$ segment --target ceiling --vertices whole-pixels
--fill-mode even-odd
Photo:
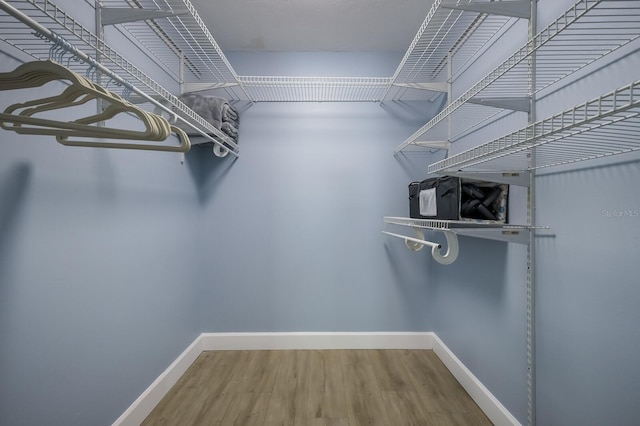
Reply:
[[[329,51],[352,52],[390,51],[406,51],[431,7],[433,0],[214,0],[190,0],[223,51]]]

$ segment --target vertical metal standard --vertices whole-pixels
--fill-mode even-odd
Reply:
[[[185,81],[184,77],[185,61],[185,56],[183,51],[180,51],[179,62],[179,92],[180,94],[184,94],[184,85]]]
[[[95,9],[95,30],[98,42],[98,43],[104,40],[104,27],[102,21],[102,16],[101,11],[103,3],[99,0],[96,0]],[[96,68],[95,77],[95,83],[101,87],[102,79],[100,71]],[[95,58],[98,63],[103,63],[103,58],[101,53],[99,47],[95,50]],[[103,113],[103,104],[102,99],[97,99],[97,114]],[[106,122],[102,121],[97,123],[98,126],[104,126]]]
[[[447,56],[447,105],[450,105],[452,101],[453,91],[452,92],[453,82],[453,53],[450,51]],[[448,118],[448,126],[447,141],[451,143],[452,131],[452,113]],[[450,150],[447,150],[446,156],[449,157]]]
[[[529,177],[529,184],[527,196],[527,224],[531,227],[529,231],[529,243],[527,247],[527,287],[526,291],[527,317],[526,321],[527,371],[527,400],[528,426],[534,426],[536,422],[536,405],[535,332],[535,228],[536,220],[535,215],[536,211],[535,194],[535,168],[536,158],[535,147],[529,151],[529,166],[530,170]],[[529,124],[536,123],[536,101],[535,97],[536,87],[536,46],[531,46],[533,51],[529,59],[529,83],[530,105],[528,119]],[[537,33],[537,0],[531,0],[531,14],[529,20],[528,39],[532,41]]]

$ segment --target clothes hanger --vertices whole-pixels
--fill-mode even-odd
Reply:
[[[143,144],[120,143],[114,142],[85,141],[69,140],[68,136],[56,135],[56,140],[61,144],[67,146],[110,148],[145,150],[172,152],[179,152],[183,153],[189,151],[191,146],[189,137],[183,130],[175,126],[171,125],[170,130],[176,134],[180,142],[178,146]]]
[[[12,105],[5,110],[4,114],[0,114],[0,127],[23,134],[41,134],[70,136],[72,131],[77,136],[160,141],[166,139],[171,132],[169,124],[163,117],[148,113],[102,87],[94,84],[82,76],[52,61],[35,61],[21,65],[13,71],[0,74],[0,90],[33,87],[37,87],[54,80],[68,80],[72,85],[59,95]],[[93,99],[104,99],[109,105],[102,113],[80,119],[70,123],[31,117],[35,113],[79,105]],[[110,119],[122,112],[134,113],[145,125],[145,131],[136,131],[121,129],[112,129],[102,126],[91,126],[87,125]],[[10,113],[23,108],[17,116]],[[73,122],[85,126],[74,126]],[[24,127],[23,124],[27,124],[32,127]]]

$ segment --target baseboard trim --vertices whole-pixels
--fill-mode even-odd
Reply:
[[[202,352],[202,335],[199,335],[178,357],[134,402],[113,424],[113,426],[139,426],[157,405],[189,367]]]
[[[113,424],[113,426],[137,426],[144,420],[188,368],[203,351],[218,350],[267,350],[320,349],[432,349],[493,423],[498,426],[507,425],[521,425],[509,412],[433,332],[370,332],[366,333],[352,332],[333,333],[329,332],[317,332],[311,333],[295,332],[293,333],[204,333],[197,337],[194,341],[143,393]]]
[[[438,336],[434,334],[433,339],[433,349],[435,353],[476,403],[492,422],[495,426],[519,426],[521,424],[475,376],[455,355],[442,341]]]
[[[427,332],[414,333],[410,332],[369,332],[365,333],[353,332],[343,332],[337,333],[327,332],[301,333],[295,332],[291,333],[206,333],[202,335],[202,342],[203,350],[282,350],[305,349],[432,349],[432,345],[434,334]]]

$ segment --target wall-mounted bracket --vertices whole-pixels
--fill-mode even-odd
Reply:
[[[481,98],[475,97],[468,100],[469,103],[503,109],[525,112],[529,113],[531,105],[531,97],[499,97]]]
[[[114,25],[128,22],[132,22],[185,15],[191,14],[188,10],[152,10],[144,9],[122,8],[100,7],[99,12],[101,15],[101,21],[102,25]]]
[[[438,263],[446,265],[453,263],[457,259],[459,251],[458,239],[456,234],[447,230],[442,231],[444,234],[447,241],[447,251],[442,255],[442,248],[441,244],[425,240],[423,228],[412,227],[417,238],[408,237],[403,235],[393,233],[386,231],[382,231],[382,233],[388,235],[400,238],[404,240],[407,247],[413,251],[419,251],[425,246],[431,247],[431,252],[432,256]]]
[[[449,83],[445,82],[432,82],[430,83],[394,83],[393,86],[407,88],[425,90],[433,91],[438,92],[447,93],[449,88]]]
[[[447,170],[437,173],[444,175],[483,181],[513,185],[525,187],[529,187],[530,183],[530,171],[522,171],[486,172],[480,171],[476,172],[470,171],[460,172]]]
[[[451,142],[450,142],[446,140],[442,141],[417,141],[413,142],[413,144],[421,147],[434,149],[441,150],[449,151],[451,146]]]
[[[448,3],[442,3],[441,6],[443,8],[460,10],[474,12],[528,19],[531,17],[531,0],[516,1],[479,2],[460,4]]]
[[[199,82],[194,83],[184,82],[182,87],[183,93],[211,90],[226,88],[236,87],[240,85],[237,83],[220,82],[218,83],[197,83]]]

